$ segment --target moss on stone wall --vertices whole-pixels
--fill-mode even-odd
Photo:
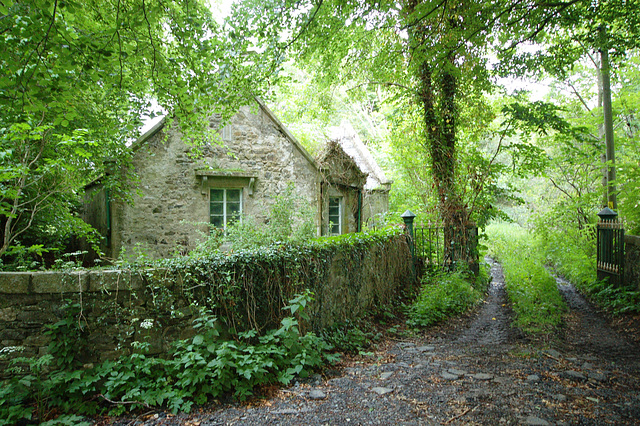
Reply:
[[[626,235],[625,238],[625,268],[624,272],[625,276],[625,283],[636,287],[640,290],[640,236]]]

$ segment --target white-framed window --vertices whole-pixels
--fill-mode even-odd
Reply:
[[[226,230],[227,226],[235,221],[240,220],[242,213],[242,189],[238,188],[221,188],[217,189],[213,188],[210,191],[210,222],[214,227]]]
[[[231,124],[227,124],[226,126],[221,129],[221,136],[222,140],[227,142],[232,141],[233,137],[233,125]]]
[[[342,218],[343,216],[342,197],[329,197],[328,222],[329,220],[329,235],[340,235],[342,232]]]

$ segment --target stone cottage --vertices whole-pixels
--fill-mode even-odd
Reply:
[[[124,249],[130,252],[139,244],[152,257],[169,257],[177,251],[185,252],[194,247],[208,229],[204,222],[223,229],[234,219],[246,215],[252,216],[259,223],[264,223],[276,196],[283,193],[292,182],[297,195],[308,201],[314,212],[318,235],[330,235],[361,231],[363,225],[377,215],[387,211],[390,184],[352,128],[346,124],[336,128],[319,158],[314,159],[260,99],[256,99],[256,104],[242,108],[219,133],[222,144],[216,141],[202,147],[202,157],[194,158],[190,153],[192,147],[184,143],[178,130],[163,120],[139,138],[132,147],[134,151],[133,166],[139,178],[138,189],[132,204],[113,200],[99,181],[87,188],[84,218],[104,236],[102,250],[108,257],[116,257]],[[211,128],[219,128],[219,118],[211,118]]]

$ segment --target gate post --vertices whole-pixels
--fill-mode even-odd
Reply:
[[[415,262],[415,253],[414,232],[413,223],[416,216],[414,213],[407,209],[401,216],[409,232],[410,239],[409,240],[410,249],[413,261]]]
[[[609,279],[609,283],[619,286],[624,282],[624,231],[623,224],[617,220],[618,213],[606,207],[597,214],[600,218],[597,225],[597,280]]]

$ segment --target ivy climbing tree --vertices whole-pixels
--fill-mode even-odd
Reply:
[[[466,183],[459,178],[460,128],[467,130],[478,121],[470,111],[477,112],[478,117],[485,117],[486,103],[485,95],[495,89],[489,59],[494,48],[515,49],[522,42],[532,39],[579,1],[547,3],[534,1],[516,2],[501,1],[485,2],[469,0],[445,1],[399,1],[311,0],[292,3],[277,0],[263,1],[246,0],[236,5],[234,20],[259,31],[262,51],[279,61],[288,53],[301,64],[314,69],[317,83],[326,86],[338,84],[349,85],[354,96],[372,86],[386,88],[393,101],[410,108],[407,115],[420,111],[418,148],[426,152],[432,179],[432,188],[438,204],[439,214],[447,229],[448,257],[454,263],[464,257],[465,235],[464,229],[469,225],[472,207],[464,195]]]

